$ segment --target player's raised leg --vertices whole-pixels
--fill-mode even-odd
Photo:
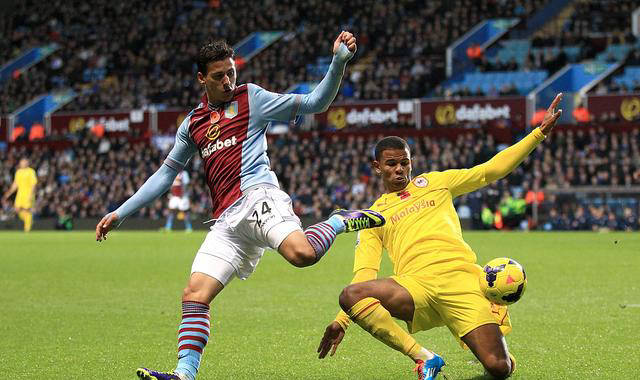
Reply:
[[[289,234],[279,246],[278,251],[292,264],[298,267],[303,267],[312,265],[319,261],[330,248],[338,234],[345,232],[351,232],[358,231],[363,229],[383,226],[385,222],[384,216],[372,210],[337,210],[325,221],[315,224],[302,231],[295,231]]]
[[[499,379],[503,379],[509,377],[515,368],[515,362],[509,353],[505,339],[497,324],[486,324],[476,328],[462,337],[462,341],[467,345],[482,364],[487,372],[492,376]]]
[[[410,293],[402,286],[392,279],[380,279],[348,285],[342,292],[339,299],[341,308],[360,326],[376,338],[390,347],[408,356],[417,364],[416,369],[419,379],[434,379],[445,364],[441,357],[435,354],[418,344],[413,337],[394,321],[393,317],[409,322],[413,320],[415,310],[414,301]]]

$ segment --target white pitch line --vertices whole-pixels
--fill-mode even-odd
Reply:
[[[640,304],[620,304],[620,307],[623,308],[628,308],[626,307],[633,308],[640,308]]]

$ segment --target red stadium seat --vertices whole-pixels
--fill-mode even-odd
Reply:
[[[36,123],[31,126],[29,133],[29,141],[33,141],[37,140],[42,139],[45,137],[45,130],[43,125],[41,124]]]
[[[25,134],[25,129],[23,126],[19,125],[15,127],[14,128],[11,135],[11,141],[14,142],[18,139]]]

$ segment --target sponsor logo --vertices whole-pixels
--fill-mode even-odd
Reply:
[[[621,115],[628,121],[632,121],[640,115],[640,98],[636,97],[627,98],[622,101],[620,108]]]
[[[87,121],[83,117],[73,118],[69,121],[68,128],[69,132],[75,133],[76,132],[83,129],[90,129],[97,125],[103,125],[106,132],[126,132],[130,130],[130,122],[128,118],[118,119],[112,116],[108,117],[102,117],[95,118],[91,116]]]
[[[208,128],[205,136],[210,140],[216,140],[220,135],[220,126],[217,124],[213,124],[208,127]]]
[[[428,181],[426,178],[422,177],[418,177],[413,181],[415,186],[422,188],[427,187],[428,183]]]
[[[213,153],[222,149],[237,145],[237,140],[236,136],[232,136],[234,137],[228,139],[222,140],[218,140],[215,142],[210,142],[206,147],[201,150],[201,156],[203,159],[208,157],[213,154]]]
[[[410,206],[407,207],[401,211],[397,213],[392,216],[391,220],[394,224],[398,222],[403,218],[410,214],[415,213],[428,208],[435,207],[436,205],[434,200],[424,200],[416,202]]]
[[[375,124],[394,123],[398,123],[398,109],[393,109],[384,111],[377,107],[372,109],[366,107],[361,110],[352,109],[347,114],[347,109],[343,107],[337,107],[337,108],[330,110],[327,115],[327,121],[337,129],[342,129],[349,125],[364,125]]]
[[[456,109],[454,105],[450,103],[438,106],[435,111],[435,117],[438,124],[443,125],[453,124],[457,122],[466,121],[470,121],[475,122],[479,121],[492,120],[502,118],[506,119],[510,118],[511,108],[507,105],[494,107],[490,104],[486,104],[483,106],[477,103],[473,104],[472,106],[462,105]]]

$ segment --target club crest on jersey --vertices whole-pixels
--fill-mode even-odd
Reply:
[[[417,177],[414,181],[414,185],[421,188],[427,187],[428,183],[428,181],[426,178],[422,177]]]
[[[210,140],[216,140],[220,135],[220,128],[219,124],[211,124],[208,128],[205,136]]]
[[[235,117],[238,113],[238,103],[237,101],[233,101],[225,108],[224,112],[224,116],[229,119],[231,119]]]

